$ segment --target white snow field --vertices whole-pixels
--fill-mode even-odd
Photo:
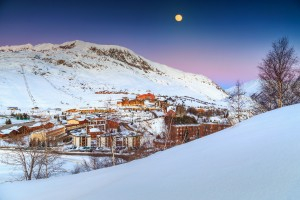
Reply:
[[[22,175],[22,170],[21,166],[13,166],[5,164],[0,162],[0,185],[4,183],[5,182],[12,182],[20,179]],[[80,165],[83,161],[85,158],[85,160],[89,160],[89,156],[81,156],[65,155],[61,155],[61,160],[63,163],[62,167],[62,171],[59,173],[55,174],[55,176],[59,176],[70,175],[74,169],[76,165]],[[0,160],[2,155],[3,155],[8,152],[1,150],[0,151]],[[1,193],[0,196],[0,200],[2,200],[1,197]]]
[[[300,116],[300,105],[294,105],[256,116],[233,127],[192,142],[155,154],[147,158],[138,160],[125,164],[92,172],[37,181],[8,183],[0,184],[0,200],[32,200],[36,199],[51,200],[57,199],[70,200],[94,200],[98,199],[113,200],[151,200],[155,199],[164,200],[243,200],[300,200]]]
[[[123,47],[115,46],[100,45],[81,41],[73,41],[58,45],[51,44],[11,46],[0,47],[0,90],[2,91],[0,97],[0,108],[13,107],[18,107],[24,109],[32,108],[36,106],[42,108],[72,108],[80,106],[103,106],[103,101],[111,99],[119,99],[127,95],[122,94],[100,95],[94,92],[104,91],[119,92],[119,91],[137,94],[145,93],[150,91],[156,95],[181,96],[188,96],[196,98],[209,103],[224,105],[224,100],[228,96],[219,86],[205,76],[188,73],[160,64],[148,60]]]

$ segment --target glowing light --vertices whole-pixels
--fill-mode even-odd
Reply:
[[[175,16],[175,20],[178,22],[181,22],[183,19],[182,15],[178,14]]]

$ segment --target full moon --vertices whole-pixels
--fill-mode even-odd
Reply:
[[[182,15],[178,14],[175,16],[175,20],[178,22],[181,22],[183,19]]]

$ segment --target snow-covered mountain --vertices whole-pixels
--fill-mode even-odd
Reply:
[[[0,184],[0,197],[5,200],[38,199],[51,200],[55,199],[74,200],[87,199],[91,200],[98,199],[117,200],[121,199],[132,200],[142,200],[165,199],[180,200],[184,199],[195,200],[203,199],[208,200],[231,200],[235,199],[252,200],[265,200],[300,199],[300,153],[299,115],[300,105],[294,105],[262,114],[245,121],[233,127],[180,146],[155,154],[149,157],[118,166],[80,174],[35,181]]]
[[[127,92],[136,94],[150,91],[156,94],[173,96],[175,95],[192,97],[206,102],[224,105],[223,99],[228,95],[217,85],[212,81],[204,76],[184,72],[161,64],[155,63],[140,56],[128,49],[117,46],[100,45],[79,41],[73,41],[58,45],[52,44],[10,46],[0,47],[0,106],[4,107],[8,106],[29,107],[36,106],[44,108],[53,107],[96,106],[101,106],[103,100],[114,98],[121,98],[124,94],[106,95],[98,95],[94,93],[100,91]]]
[[[260,90],[260,83],[259,79],[254,79],[256,80],[252,80],[244,83],[242,85],[243,92],[244,91],[246,92],[246,96],[250,96],[249,97],[255,93],[259,92]],[[227,89],[226,90],[227,93],[231,93],[235,90],[236,86],[233,86]]]

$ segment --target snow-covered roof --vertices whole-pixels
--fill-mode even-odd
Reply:
[[[178,127],[184,127],[189,126],[196,127],[201,125],[199,124],[176,124],[171,126]]]
[[[80,130],[76,130],[69,132],[72,134],[70,135],[79,136],[89,136],[86,131],[86,129],[81,129]]]
[[[13,126],[8,129],[15,130],[17,130],[21,127],[19,126]]]
[[[84,118],[70,118],[72,119],[68,119],[68,121],[73,120],[82,122],[83,121],[87,119]]]
[[[84,133],[72,133],[73,136],[81,137],[82,136],[87,137],[91,137],[91,135]]]
[[[5,130],[1,130],[0,133],[4,135],[8,134],[13,130],[7,129],[3,129]]]
[[[37,127],[43,125],[41,124],[43,123],[40,122],[36,123],[28,127]]]
[[[101,132],[99,128],[92,128],[91,127],[90,132]]]
[[[21,127],[17,126],[14,126],[10,127],[11,128],[1,130],[0,133],[4,135],[6,134],[10,134],[9,133],[15,130],[17,130]]]

